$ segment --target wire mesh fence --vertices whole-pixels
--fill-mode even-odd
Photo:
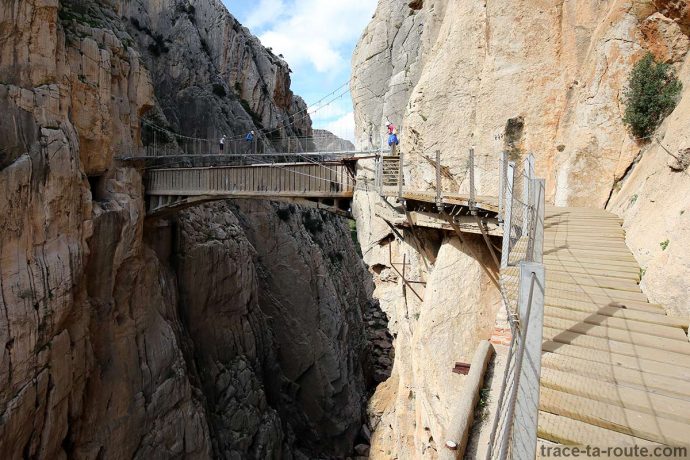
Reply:
[[[543,245],[545,194],[544,181],[535,178],[534,157],[530,154],[519,167],[504,155],[501,165],[501,211],[504,229],[501,269],[501,291],[512,335],[490,440],[486,459],[533,458],[536,447],[539,394],[539,377],[541,365],[541,349],[544,302],[544,286]]]

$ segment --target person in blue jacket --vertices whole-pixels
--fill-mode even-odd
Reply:
[[[397,130],[394,129],[389,135],[388,140],[388,144],[391,149],[391,154],[393,155],[397,155],[397,147],[399,144],[399,139],[397,134]]]
[[[253,130],[246,134],[245,139],[247,143],[248,147],[247,149],[247,153],[252,153],[253,149],[253,145],[255,138],[255,133]]]

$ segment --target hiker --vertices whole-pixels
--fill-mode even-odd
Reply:
[[[388,144],[391,149],[391,155],[395,155],[394,156],[398,155],[397,148],[399,144],[399,139],[397,134],[397,130],[393,129],[393,130],[389,135],[388,140]]]
[[[219,142],[220,152],[222,155],[224,151],[224,144],[227,136],[223,135]]]
[[[396,130],[396,129],[395,125],[390,122],[389,121],[386,125],[388,133],[389,136],[393,134]]]
[[[245,137],[245,139],[248,145],[247,152],[248,154],[253,152],[253,146],[255,139],[255,133],[252,129]]]

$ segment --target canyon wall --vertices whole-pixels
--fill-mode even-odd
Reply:
[[[462,193],[468,191],[468,149],[475,147],[478,195],[498,194],[498,160],[503,150],[520,163],[529,151],[536,155],[537,175],[546,178],[548,202],[566,206],[607,207],[624,217],[628,243],[643,267],[643,288],[652,301],[662,303],[670,314],[689,316],[690,266],[685,248],[690,237],[687,158],[688,36],[688,3],[659,0],[615,0],[591,2],[561,0],[534,2],[514,1],[380,0],[374,17],[361,38],[353,57],[352,95],[355,107],[356,133],[358,147],[382,146],[387,120],[401,127],[401,149],[404,153],[406,182],[417,188],[433,191],[435,182],[434,158],[437,150],[451,177],[444,181],[444,190]],[[390,458],[394,455],[433,458],[443,437],[443,426],[462,386],[462,378],[449,375],[455,361],[470,360],[478,339],[488,339],[499,298],[478,265],[488,257],[486,247],[450,237],[403,235],[407,242],[402,244],[378,216],[384,209],[375,193],[364,190],[357,192],[358,228],[365,258],[375,276],[377,299],[393,319],[391,331],[396,337],[396,361],[392,377],[375,395],[369,410],[381,418],[372,447],[375,458]],[[659,140],[633,138],[622,123],[624,90],[632,65],[648,51],[674,66],[685,85],[682,101],[658,131]],[[404,254],[410,279],[417,277],[428,283],[418,299],[401,281],[398,271]],[[361,165],[360,180],[371,176],[372,165]],[[426,347],[430,341],[438,344],[433,354]],[[422,346],[416,345],[415,336],[424,337]],[[421,332],[426,323],[434,329]],[[450,326],[460,317],[463,323]]]
[[[310,119],[297,117],[305,103],[291,93],[288,65],[270,53],[216,1],[174,2],[147,1],[7,0],[0,10],[0,307],[0,418],[0,449],[7,458],[295,458],[349,455],[363,420],[366,345],[362,313],[370,304],[372,287],[343,220],[312,211],[266,203],[217,204],[191,209],[169,220],[146,220],[142,172],[117,159],[150,142],[150,123],[190,136],[208,137],[212,146],[218,133],[241,136],[247,129],[276,129],[287,137],[312,132]],[[181,152],[184,145],[171,136],[164,142]]]

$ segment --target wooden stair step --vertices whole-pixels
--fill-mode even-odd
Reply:
[[[545,306],[545,316],[565,319],[577,322],[641,333],[653,336],[657,336],[688,343],[688,337],[681,327],[672,327],[664,325],[654,324],[637,320],[620,318],[596,314],[580,312],[561,307]]]
[[[583,267],[575,267],[577,266],[568,267],[561,265],[557,265],[549,264],[548,273],[575,276],[580,275],[590,277],[599,277],[607,279],[617,279],[631,282],[639,286],[640,278],[639,273],[617,271],[602,269],[598,269]]]
[[[546,285],[547,291],[555,294],[564,292],[583,293],[594,296],[602,296],[613,299],[620,300],[644,302],[648,302],[647,296],[641,292],[639,288],[635,291],[627,290],[622,290],[614,288],[587,285],[565,281],[554,281]]]
[[[678,379],[690,380],[690,368],[679,366],[672,364],[641,358],[604,350],[593,351],[593,349],[575,345],[571,345],[547,340],[542,345],[542,350],[546,352],[554,353],[609,365],[639,370]]]
[[[615,291],[600,293],[595,293],[594,289],[589,289],[585,286],[580,291],[573,291],[565,289],[558,289],[555,287],[546,285],[546,298],[547,304],[552,299],[558,305],[568,301],[579,301],[588,302],[597,306],[619,306],[620,308],[633,309],[642,311],[663,312],[660,306],[656,306],[643,300],[638,300],[645,298],[643,294],[637,300],[629,298],[625,295],[626,291]]]
[[[573,255],[555,254],[544,254],[543,258],[545,265],[554,264],[558,264],[568,266],[579,266],[597,268],[606,268],[615,269],[621,271],[628,271],[639,274],[640,268],[637,262],[624,261],[587,257],[574,257]]]
[[[646,446],[652,449],[663,445],[657,443],[593,425],[568,417],[556,415],[545,411],[540,411],[538,415],[538,437],[558,444],[588,446]]]
[[[672,397],[647,392],[639,389],[593,379],[577,374],[567,373],[543,367],[540,380],[541,386],[566,393],[575,395],[636,411],[681,422],[690,425],[690,398]]]
[[[624,290],[634,292],[640,292],[640,288],[637,282],[618,279],[605,276],[597,275],[572,274],[568,272],[558,271],[550,269],[546,271],[546,280],[548,285],[553,282],[562,283],[568,283],[580,285],[620,290]],[[514,277],[519,276],[519,267],[510,267],[504,271],[508,275]]]
[[[618,342],[628,343],[633,345],[659,349],[684,354],[690,355],[690,342],[651,335],[646,333],[614,328],[560,318],[547,315],[544,319],[544,326],[552,329],[565,331],[583,335],[591,336]]]
[[[565,330],[544,327],[543,332],[543,340],[561,343],[568,345],[574,345],[598,351],[608,352],[625,355],[638,358],[686,367],[690,372],[690,355],[682,353],[659,349],[632,343],[602,338]]]
[[[667,445],[682,446],[690,446],[690,438],[688,434],[690,430],[690,425],[680,422],[613,405],[547,388],[542,387],[540,398],[540,410],[558,415],[564,416],[600,427]]]
[[[576,249],[558,248],[550,248],[544,247],[544,257],[549,256],[570,257],[579,260],[595,260],[612,261],[627,262],[633,264],[637,264],[637,262],[630,253],[610,253],[605,251],[589,250]]]
[[[690,399],[690,382],[676,378],[648,372],[642,369],[634,369],[610,364],[606,364],[555,353],[543,353],[542,358],[542,368],[548,368],[571,374],[587,376],[592,379],[629,386],[652,393],[675,397],[679,396],[685,399]]]
[[[599,306],[586,302],[576,301],[566,302],[547,302],[545,306],[559,308],[594,315],[599,315],[643,322],[648,323],[681,328],[687,330],[690,325],[690,320],[686,318],[667,316],[660,307],[655,308],[652,304],[653,311],[645,311],[629,309],[625,309],[614,306]]]

